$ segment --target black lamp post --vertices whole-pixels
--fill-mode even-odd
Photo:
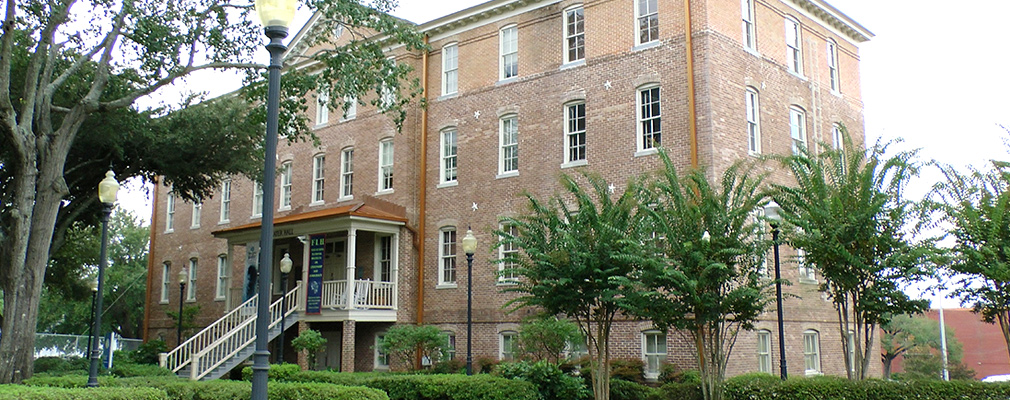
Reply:
[[[264,26],[265,35],[271,40],[266,46],[270,56],[268,83],[267,116],[264,148],[265,159],[263,175],[263,202],[261,223],[260,252],[258,263],[258,291],[255,350],[254,356],[251,400],[267,400],[267,382],[269,366],[269,351],[268,347],[270,318],[272,253],[273,245],[273,219],[276,165],[276,157],[281,69],[284,53],[287,49],[283,42],[288,33],[288,26],[294,17],[297,0],[255,0],[255,8]]]
[[[183,316],[184,307],[184,295],[186,283],[188,276],[188,272],[186,267],[183,267],[178,274],[178,281],[180,288],[178,321],[177,328],[177,346],[183,345],[182,344]]]
[[[469,227],[461,243],[463,251],[466,254],[468,271],[467,276],[467,342],[466,375],[472,375],[473,371],[472,366],[472,270],[473,258],[477,245],[477,241],[471,229]]]
[[[280,327],[280,332],[278,350],[278,363],[284,363],[285,328],[286,326],[286,311],[287,277],[292,268],[292,261],[286,252],[280,262],[281,282],[282,294],[281,306],[282,308],[281,313],[282,319]]]
[[[780,378],[785,381],[788,377],[785,348],[783,312],[783,302],[781,280],[779,248],[779,225],[783,219],[780,214],[781,208],[775,201],[772,201],[764,207],[765,215],[769,221],[772,229],[772,237],[774,248],[774,268],[775,272],[778,330],[780,361]]]
[[[103,297],[102,291],[103,287],[104,273],[107,263],[108,222],[115,202],[116,202],[119,185],[115,178],[114,172],[110,170],[99,184],[98,191],[99,199],[102,204],[102,231],[94,311],[93,316],[92,333],[93,339],[90,346],[91,356],[87,387],[98,387],[97,375],[101,353],[97,339],[100,335],[100,331]]]
[[[95,280],[91,281],[90,286],[92,294],[91,311],[88,321],[94,321],[95,304],[97,292],[98,282],[96,276]],[[93,326],[89,324],[88,331],[88,344],[87,351],[90,352],[93,340],[94,340],[94,333]]]

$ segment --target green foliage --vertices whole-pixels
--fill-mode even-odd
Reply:
[[[438,327],[431,325],[420,326],[409,324],[398,324],[388,329],[379,345],[382,352],[390,356],[390,364],[397,363],[407,369],[414,369],[414,360],[418,357],[426,357],[430,360],[440,359],[442,352],[448,345],[448,338],[446,334],[442,333]]]
[[[457,359],[447,360],[438,362],[433,365],[431,372],[437,374],[452,374],[465,373],[465,361]]]
[[[118,388],[114,387],[84,388],[76,388],[70,389],[64,388],[36,387],[16,385],[0,385],[0,400],[167,400],[171,398],[162,390],[151,388]]]
[[[173,372],[167,368],[163,368],[157,365],[122,363],[115,363],[110,371],[113,376],[120,377],[160,376],[175,376]]]
[[[700,373],[696,370],[691,369],[689,370],[680,370],[671,364],[666,364],[661,368],[661,372],[659,378],[659,382],[664,383],[675,383],[698,384],[702,383]]]
[[[738,379],[734,378],[727,380],[725,389],[726,397],[730,400],[797,399],[842,400],[901,400],[910,399],[933,400],[965,399],[982,400],[1003,400],[1010,396],[1010,384],[989,384],[978,382],[954,381],[949,382],[937,381],[894,382],[876,380],[852,381],[841,378],[821,377],[814,379],[793,379],[783,382],[768,375],[773,379]]]
[[[656,395],[657,389],[652,388],[636,382],[620,379],[612,379],[610,386],[610,398],[613,400],[642,400],[657,396]]]
[[[521,324],[518,336],[518,346],[523,358],[532,361],[546,360],[556,364],[560,361],[561,355],[570,344],[585,343],[585,340],[577,325],[566,319],[560,319],[552,315],[541,315],[526,320]]]
[[[640,359],[617,359],[611,361],[610,377],[613,379],[639,383],[644,383],[644,373],[645,363]]]
[[[582,379],[564,374],[557,365],[547,361],[542,360],[534,363],[523,362],[501,363],[495,368],[493,374],[504,378],[524,380],[535,385],[543,399],[588,399],[592,397],[592,393],[583,383]]]
[[[942,368],[942,360],[939,361],[938,369],[932,367],[937,366],[934,360],[939,358],[937,353],[942,347],[937,322],[924,316],[914,316],[904,314],[893,317],[888,323],[881,325],[882,334],[881,341],[881,346],[883,365],[883,379],[890,379],[892,361],[899,356],[904,355],[906,360],[905,367],[906,371],[929,376],[938,376]],[[946,326],[947,334],[948,361],[950,366],[960,365],[961,357],[961,344],[956,338],[951,327]]]
[[[158,339],[151,339],[139,346],[130,356],[132,361],[139,364],[146,364],[159,365],[159,354],[162,353],[167,352],[167,346],[164,340]]]
[[[182,310],[182,317],[181,321],[183,334],[182,339],[184,341],[195,332],[192,332],[199,327],[196,322],[196,318],[200,310],[200,305],[196,305],[188,306],[184,306]],[[173,323],[172,328],[177,329],[179,328],[180,320],[178,311],[166,311],[166,314]]]
[[[34,361],[34,368],[36,373],[59,373],[73,370],[74,369],[70,361],[61,357],[40,357]]]
[[[291,344],[294,349],[299,352],[304,351],[307,353],[309,366],[316,366],[316,357],[319,351],[323,349],[327,342],[318,331],[310,329],[300,332],[299,336],[292,340]]]
[[[204,400],[237,399],[251,398],[251,386],[250,382],[219,380],[203,382],[185,380],[172,376],[159,376],[157,377],[113,378],[101,377],[99,381],[100,387],[149,388],[159,389],[167,393],[169,399]],[[362,387],[352,387],[325,383],[305,382],[290,383],[286,382],[275,382],[268,385],[268,397],[272,400],[329,399],[340,400],[388,400],[387,396],[379,390]],[[87,376],[81,376],[76,379],[58,378],[33,378],[25,382],[31,386],[44,387],[83,388],[87,380]]]
[[[703,400],[700,377],[696,381],[691,383],[669,383],[662,385],[659,389],[659,393],[658,397],[650,398],[650,400]],[[728,393],[727,398],[734,400]]]
[[[843,357],[851,379],[867,379],[869,361],[878,359],[874,349],[876,329],[893,315],[920,312],[929,304],[926,300],[912,300],[902,289],[907,284],[927,277],[936,254],[932,239],[912,239],[917,205],[903,197],[903,190],[918,171],[917,151],[901,151],[888,156],[890,145],[879,142],[867,149],[852,140],[843,127],[844,144],[841,149],[824,148],[817,154],[802,150],[800,154],[777,158],[797,180],[795,186],[773,185],[775,199],[781,206],[785,235],[792,246],[805,252],[803,263],[814,268],[824,277],[819,289],[830,297],[839,316],[839,337],[847,337],[849,328],[854,334],[855,365],[851,367],[849,357]],[[850,341],[842,340],[842,354],[850,354]]]
[[[532,383],[521,380],[508,379],[484,374],[469,376],[453,374],[447,375],[424,374],[418,375],[342,373],[306,371],[292,376],[291,380],[299,382],[321,382],[364,386],[385,391],[391,400],[541,400],[536,388]]]
[[[284,363],[280,364],[270,364],[270,367],[268,371],[268,379],[283,381],[287,381],[291,380],[291,377],[302,372],[300,366],[296,364]],[[241,372],[243,380],[248,381],[252,381],[253,372],[251,367],[244,367]]]
[[[476,361],[476,371],[473,373],[487,374],[491,373],[495,367],[499,362],[497,359],[489,357],[479,357]]]

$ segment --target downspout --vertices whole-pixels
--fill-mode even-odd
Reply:
[[[418,243],[417,250],[418,254],[417,311],[417,324],[421,326],[424,322],[424,302],[425,256],[424,248],[426,220],[426,183],[428,114],[427,108],[428,100],[428,74],[429,52],[427,48],[429,38],[426,33],[423,39],[426,48],[422,55],[422,75],[421,79],[422,91],[421,126],[420,163],[419,169],[420,173],[418,187],[420,188],[418,209],[419,213],[418,220]]]
[[[685,32],[686,62],[686,67],[688,91],[688,114],[689,132],[690,154],[691,166],[695,168],[699,166],[698,155],[698,146],[695,99],[694,65],[693,58],[692,28],[691,23],[690,0],[684,0]]]
[[[149,328],[151,309],[153,303],[151,300],[153,279],[154,257],[155,242],[156,238],[157,217],[158,183],[155,178],[152,199],[152,213],[149,227],[150,231],[148,258],[146,290],[142,337],[145,344],[149,339]]]

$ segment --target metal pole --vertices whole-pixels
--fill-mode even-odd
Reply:
[[[938,302],[939,308],[939,324],[941,345],[942,361],[943,361],[942,378],[945,381],[949,381],[948,357],[948,353],[945,329],[944,314],[944,309],[941,302]]]
[[[286,317],[286,300],[287,286],[286,281],[288,273],[281,272],[281,283],[282,293],[284,293],[281,303],[282,308],[281,313],[282,319],[280,329],[278,351],[278,355],[277,359],[279,363],[284,363],[284,349],[285,339]]]
[[[97,294],[97,290],[91,292],[92,293],[91,312],[88,321],[93,321],[94,319],[95,306],[95,302]],[[94,337],[94,333],[93,326],[89,323],[88,332],[88,352],[90,352]]]
[[[94,339],[90,347],[91,353],[89,376],[87,387],[98,387],[97,375],[101,353],[98,339],[100,332],[103,297],[103,291],[104,271],[107,265],[107,260],[108,224],[113,205],[110,203],[103,203],[102,214],[102,228],[99,266],[98,271],[98,281],[92,329]]]
[[[473,254],[467,254],[468,275],[467,290],[467,346],[466,369],[466,375],[473,375],[472,362],[472,270]]]
[[[182,346],[182,332],[183,320],[184,302],[185,282],[180,282],[179,310],[178,316],[177,337],[177,346]]]
[[[270,41],[266,48],[270,54],[270,61],[268,79],[267,122],[264,148],[265,154],[263,177],[263,198],[258,275],[258,283],[257,318],[255,328],[256,334],[252,383],[252,400],[267,400],[267,383],[269,367],[269,335],[271,292],[271,279],[273,240],[273,220],[277,138],[280,88],[280,71],[282,64],[283,54],[287,48],[282,42],[288,33],[287,27],[267,26],[264,31]]]
[[[786,358],[783,315],[783,303],[780,266],[779,243],[778,239],[779,233],[778,224],[772,224],[772,237],[774,245],[774,261],[776,288],[776,293],[778,328],[778,332],[780,359],[780,376],[782,380],[786,380],[788,376]]]

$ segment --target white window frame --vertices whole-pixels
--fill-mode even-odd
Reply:
[[[258,218],[262,216],[264,197],[263,187],[262,183],[257,181],[253,181],[254,188],[253,192],[252,207],[252,218]]]
[[[312,201],[309,205],[317,205],[325,203],[325,154],[318,154],[313,157],[313,172],[312,195]]]
[[[387,138],[379,141],[378,172],[378,194],[393,193],[394,172],[393,168],[394,164],[394,143],[392,138]]]
[[[798,266],[799,280],[802,283],[817,283],[816,269],[809,265],[809,264],[806,260],[806,252],[802,249],[796,249],[796,261]]]
[[[188,279],[186,299],[187,302],[196,302],[196,286],[197,278],[198,258],[190,258],[189,261]]]
[[[741,5],[742,25],[743,35],[742,39],[744,48],[751,51],[756,52],[757,50],[757,43],[755,21],[755,7],[754,0],[741,0]]]
[[[458,177],[458,132],[456,128],[451,127],[442,130],[440,133],[440,142],[439,187],[456,185]]]
[[[820,351],[819,340],[819,332],[815,330],[807,330],[803,332],[803,342],[804,370],[806,375],[820,375],[821,373]]]
[[[579,62],[585,60],[585,21],[584,8],[581,4],[569,8],[563,11],[563,45],[564,49],[563,58],[565,64],[569,64]]]
[[[747,87],[745,94],[746,129],[747,139],[748,154],[753,155],[761,155],[760,111],[760,101],[758,91],[752,87]]]
[[[375,259],[373,273],[373,279],[378,282],[393,282],[394,249],[393,236],[386,234],[379,234],[377,233],[375,237]]]
[[[387,110],[393,106],[397,99],[397,87],[393,87],[383,84],[380,91],[379,108],[383,110]],[[395,57],[387,57],[387,60],[391,63],[393,68],[396,69],[396,61]]]
[[[635,45],[639,46],[659,41],[658,10],[658,0],[635,0]],[[644,32],[642,25],[643,21],[647,21],[647,25],[645,29],[649,31],[648,37],[644,41],[642,36]],[[655,30],[655,37],[651,34],[654,26]],[[644,2],[645,10],[641,9]]]
[[[789,125],[791,137],[792,152],[795,156],[801,153],[800,149],[807,149],[806,123],[805,112],[804,110],[796,106],[791,106],[789,112]]]
[[[166,201],[166,227],[165,232],[168,233],[174,232],[174,222],[176,199],[174,193],[168,193]]]
[[[504,261],[505,257],[511,254],[519,254],[519,248],[509,246],[506,244],[502,244],[498,249],[499,260],[503,260],[498,266],[498,284],[503,285],[513,285],[518,283],[519,275],[515,275],[515,271],[513,269],[510,275],[505,272],[518,266],[517,263],[509,262]],[[500,228],[503,232],[507,230],[515,237],[518,233],[518,228],[514,225],[501,225]]]
[[[289,161],[282,164],[280,176],[280,197],[279,201],[280,205],[279,210],[288,210],[291,208],[292,186],[292,162]]]
[[[447,96],[455,94],[458,92],[458,43],[453,42],[442,47],[442,96]]]
[[[757,331],[756,339],[757,339],[756,347],[757,363],[758,372],[768,373],[772,374],[771,338],[772,336],[771,331],[764,329]]]
[[[564,142],[563,147],[564,151],[563,158],[564,162],[562,167],[569,167],[587,164],[587,136],[586,132],[587,124],[585,101],[570,102],[564,106]],[[579,150],[581,147],[581,158],[578,158]]]
[[[518,175],[519,171],[519,141],[518,118],[516,114],[509,114],[500,118],[499,123],[499,171],[498,178]]]
[[[161,289],[160,304],[167,304],[169,301],[170,282],[171,284],[170,277],[171,263],[166,261],[162,263],[162,276]]]
[[[765,215],[763,207],[757,207],[750,213],[750,217],[754,235],[753,240],[760,242],[764,240],[765,230]],[[760,260],[756,266],[758,275],[763,278],[768,278],[770,277],[768,265],[768,255],[767,252],[760,255]]]
[[[841,125],[835,122],[832,126],[832,146],[834,150],[844,150],[844,139],[842,133]]]
[[[564,353],[565,359],[570,360],[577,360],[581,358],[589,355],[588,345],[584,337],[580,342],[576,342],[569,340],[566,344]]]
[[[315,124],[317,127],[327,125],[329,118],[329,95],[325,91],[321,91],[316,93],[316,119]]]
[[[230,266],[228,262],[227,255],[222,254],[217,257],[217,274],[215,296],[215,300],[224,300],[227,296],[229,273]]]
[[[346,148],[341,151],[341,168],[340,191],[340,195],[338,201],[344,201],[353,199],[353,184],[354,162],[354,148]]]
[[[453,288],[457,287],[458,271],[457,254],[458,256],[458,239],[456,227],[452,226],[440,228],[438,241],[439,245],[438,250],[438,284],[437,288]]]
[[[637,150],[636,155],[654,154],[658,147],[662,146],[662,91],[660,85],[656,84],[642,86],[636,90],[636,118],[637,122],[636,127],[636,140]],[[648,104],[643,103],[643,96],[647,91],[650,95],[650,100]],[[656,114],[653,114],[651,109],[647,110],[646,107],[652,104],[657,104]],[[652,125],[653,120],[658,120],[659,124],[659,129],[654,131]],[[656,92],[655,101],[651,98],[653,89]],[[649,135],[653,140],[646,140],[646,135]],[[648,123],[650,129],[645,129]]]
[[[499,33],[500,54],[499,59],[499,80],[503,81],[517,78],[518,74],[518,29],[517,25],[509,25],[501,29]]]
[[[788,16],[784,19],[785,29],[786,59],[787,69],[794,74],[802,76],[803,72],[802,38],[801,25],[798,20]]]
[[[833,39],[828,39],[826,46],[826,53],[828,68],[829,86],[832,93],[840,93],[840,84],[838,66],[838,59],[837,44]]]
[[[373,369],[377,371],[388,371],[390,367],[389,362],[389,356],[381,351],[381,342],[384,340],[385,332],[375,334],[375,339],[373,348],[374,350],[373,365]]]
[[[499,332],[499,361],[513,361],[517,360],[516,355],[518,332],[510,330]]]
[[[230,214],[231,192],[232,183],[231,179],[227,179],[222,182],[221,195],[221,203],[220,210],[219,223],[226,223],[230,221]]]
[[[202,214],[202,202],[197,201],[193,203],[193,207],[191,217],[191,229],[196,229],[200,227]]]
[[[455,359],[456,353],[456,336],[454,332],[446,330],[448,331],[442,331],[442,334],[446,335],[447,341],[446,339],[447,346],[443,351],[441,357],[442,361],[449,361]]]
[[[658,379],[663,365],[665,363],[668,352],[666,334],[658,330],[648,330],[642,332],[642,359],[644,362],[644,375],[646,379],[651,380]]]
[[[340,122],[352,120],[356,118],[357,104],[357,98],[353,96],[346,96],[343,100],[345,104],[346,109],[341,109],[342,113],[341,115]]]

